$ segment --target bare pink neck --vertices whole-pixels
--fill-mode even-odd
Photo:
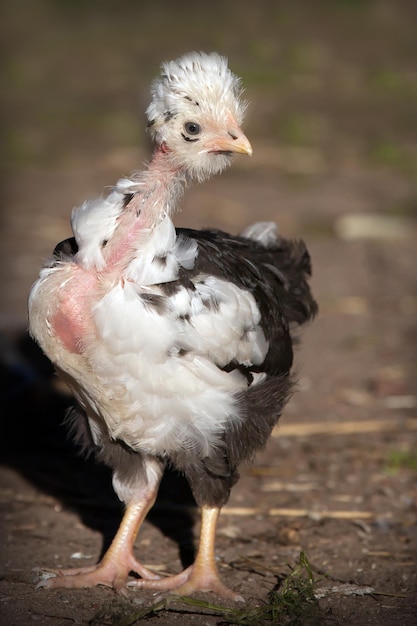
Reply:
[[[179,199],[183,193],[186,181],[185,174],[173,163],[170,152],[163,143],[161,146],[157,146],[146,171],[139,175],[139,180],[144,190],[139,194],[142,197],[139,200],[144,219],[149,222],[150,226],[158,222],[161,217],[171,216],[175,210]]]
[[[179,199],[183,192],[186,181],[184,174],[179,169],[174,167],[169,152],[163,144],[155,149],[153,156],[146,170],[140,173],[133,179],[138,185],[137,191],[120,217],[117,229],[104,250],[108,270],[125,267],[131,258],[134,251],[138,249],[141,241],[145,242],[151,234],[155,226],[166,217],[170,217],[175,210]]]

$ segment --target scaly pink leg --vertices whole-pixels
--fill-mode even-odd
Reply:
[[[139,500],[132,502],[128,505],[118,530],[109,548],[101,560],[96,566],[81,568],[55,570],[51,569],[44,570],[57,575],[41,581],[37,586],[44,588],[55,588],[59,587],[76,588],[92,587],[98,585],[104,585],[110,587],[119,592],[125,587],[131,570],[135,572],[143,578],[149,580],[158,580],[159,576],[151,572],[136,560],[133,555],[133,547],[136,536],[141,525],[156,498],[157,486],[143,494]]]
[[[128,587],[138,587],[163,591],[168,590],[177,595],[190,595],[198,591],[211,591],[227,599],[235,601],[245,601],[242,597],[224,585],[220,579],[215,560],[214,550],[217,521],[220,512],[220,508],[203,506],[199,546],[194,564],[179,574],[158,580],[137,580],[128,582]]]

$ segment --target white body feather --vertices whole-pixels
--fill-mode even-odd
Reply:
[[[78,244],[77,260],[88,269],[94,269],[100,272],[105,266],[105,262],[101,250],[102,243],[113,235],[116,227],[117,219],[121,213],[123,205],[124,195],[116,190],[106,198],[96,198],[92,200],[85,201],[81,206],[73,210],[71,218],[71,225]]]
[[[165,218],[134,257],[121,277],[111,286],[101,282],[91,289],[89,272],[85,290],[95,302],[85,319],[84,339],[80,354],[69,353],[52,331],[42,347],[70,378],[77,399],[98,426],[105,424],[112,438],[121,439],[134,449],[150,454],[164,456],[187,447],[201,458],[207,455],[210,448],[219,444],[219,435],[228,421],[241,419],[232,395],[248,386],[246,378],[236,372],[226,372],[219,369],[234,360],[246,365],[262,363],[269,348],[259,324],[260,315],[253,296],[229,282],[210,276],[198,276],[194,281],[195,289],[180,288],[172,297],[165,296],[157,284],[177,279],[180,265],[193,266],[197,252],[195,242],[176,238],[172,222]],[[90,268],[90,258],[77,253],[76,263],[44,269],[31,294],[30,304],[32,333],[39,337],[38,327],[52,312],[47,309],[42,291],[67,289],[69,285],[82,295],[84,275],[80,270],[81,258],[86,269]],[[82,221],[88,214],[81,212],[79,228],[83,232],[85,249],[94,251],[98,238],[96,230],[87,239],[87,229]],[[153,296],[164,298],[164,310],[162,315],[146,299]],[[155,259],[163,254],[170,260],[162,266]],[[107,207],[108,215],[117,215],[118,199],[112,211]],[[92,204],[90,209],[93,214],[99,205]]]

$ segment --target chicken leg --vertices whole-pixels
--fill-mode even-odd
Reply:
[[[158,580],[136,580],[128,583],[128,587],[138,587],[163,591],[169,590],[176,595],[190,595],[197,591],[211,591],[229,600],[238,601],[244,601],[243,597],[230,589],[221,582],[215,560],[214,548],[217,522],[220,511],[218,507],[202,506],[202,514],[199,547],[194,564],[179,574]]]
[[[109,548],[99,563],[94,566],[70,569],[45,569],[44,571],[50,572],[56,575],[39,582],[37,586],[44,588],[55,588],[59,587],[74,588],[82,588],[102,585],[110,587],[118,592],[122,592],[126,585],[129,574],[132,570],[144,579],[156,581],[159,577],[139,563],[133,555],[133,545],[140,527],[148,512],[155,502],[157,491],[157,485],[142,493],[137,500],[129,503],[117,532]]]

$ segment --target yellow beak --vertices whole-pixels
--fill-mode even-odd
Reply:
[[[241,129],[242,128],[235,126],[237,127],[230,128],[223,136],[219,136],[215,138],[209,147],[209,152],[233,152],[243,154],[250,156],[254,153],[252,147],[246,136]]]

